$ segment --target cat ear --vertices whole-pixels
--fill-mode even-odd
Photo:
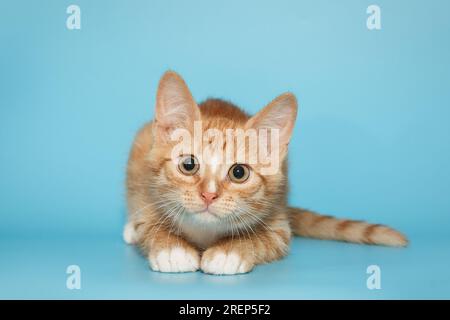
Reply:
[[[183,79],[176,73],[172,71],[167,71],[160,80],[157,93],[155,117],[154,123],[155,135],[159,138],[166,140],[170,139],[170,134],[177,129],[183,129],[192,130],[195,121],[200,120],[200,111]]]
[[[284,93],[276,98],[254,116],[247,121],[246,129],[251,128],[257,130],[265,128],[268,129],[279,129],[279,142],[280,152],[285,152],[291,137],[297,114],[297,101],[295,96],[291,93]]]

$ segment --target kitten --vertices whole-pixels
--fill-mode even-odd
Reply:
[[[231,103],[216,99],[210,99],[197,106],[183,79],[176,73],[169,71],[164,74],[159,83],[156,102],[155,119],[146,125],[138,132],[130,153],[127,171],[128,222],[123,230],[126,243],[138,245],[148,257],[152,270],[163,272],[187,272],[199,270],[211,274],[233,274],[249,272],[255,265],[280,259],[287,254],[292,234],[308,237],[393,246],[405,246],[408,240],[397,231],[385,226],[350,220],[341,220],[302,209],[290,207],[287,203],[287,170],[286,155],[297,113],[297,103],[294,94],[285,93],[274,100],[252,118]],[[209,138],[204,141],[210,152],[208,157],[203,157],[199,147],[190,145],[192,152],[187,154],[173,154],[177,141],[172,140],[173,134],[178,128],[193,134],[196,123],[201,123],[203,130],[212,129],[225,134],[227,129],[278,129],[278,143],[268,142],[262,147],[277,154],[280,164],[273,174],[262,174],[264,167],[261,163],[244,163],[236,160],[241,156],[249,157],[252,153],[244,148],[248,143],[238,144],[229,161],[221,161],[228,141],[213,141]]]

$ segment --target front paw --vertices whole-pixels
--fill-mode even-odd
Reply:
[[[149,260],[150,266],[154,271],[167,272],[196,272],[199,268],[200,258],[199,254],[196,250],[192,248],[188,248],[180,246],[175,246],[173,247],[159,250],[153,253],[151,251],[149,255]]]
[[[218,248],[210,248],[204,252],[201,261],[201,268],[203,272],[211,274],[221,275],[225,274],[228,275],[246,273],[252,270],[254,266],[254,264],[251,259],[245,258],[240,254],[236,251],[226,251],[222,249]]]

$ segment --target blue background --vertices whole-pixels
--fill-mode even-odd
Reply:
[[[450,86],[450,1],[330,1],[196,1],[0,1],[0,298],[401,298],[450,298],[450,196]],[[280,93],[291,90],[299,97],[300,111],[290,151],[291,203],[338,216],[385,223],[404,231],[412,241],[406,250],[295,238],[289,258],[269,265],[259,266],[248,275],[221,277],[200,274],[164,274],[151,272],[144,257],[120,240],[125,216],[124,178],[127,156],[135,131],[152,117],[157,83],[163,72],[170,68],[182,74],[198,102],[210,96],[227,98],[254,113]],[[77,263],[82,269],[82,290],[66,290],[66,266]],[[382,290],[366,289],[366,267],[372,263],[381,266]],[[366,9],[371,3],[381,6],[382,30],[368,31]],[[66,29],[66,8],[72,3],[81,7],[81,30]]]

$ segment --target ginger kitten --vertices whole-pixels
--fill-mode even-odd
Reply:
[[[393,246],[405,246],[408,240],[397,231],[385,226],[350,220],[342,220],[297,208],[289,207],[287,203],[287,149],[296,118],[297,104],[295,95],[288,93],[279,96],[252,118],[231,103],[215,99],[210,99],[197,106],[184,80],[176,73],[169,71],[164,74],[159,83],[156,102],[155,119],[147,124],[137,133],[129,157],[127,173],[128,222],[123,230],[126,243],[138,245],[147,256],[152,270],[163,272],[187,272],[199,270],[212,274],[233,274],[249,272],[255,265],[280,259],[287,254],[292,234],[323,239],[332,239],[352,242]],[[240,140],[230,133],[248,130],[259,132],[270,129],[277,140],[265,139],[259,147],[278,160],[276,169],[268,173],[267,162],[244,162],[258,153],[249,149],[250,142]],[[183,147],[189,147],[188,152],[175,151],[181,139],[174,139],[174,133],[181,129],[183,133],[195,134],[197,124],[201,124],[201,134],[211,129],[212,135],[202,135],[200,143],[183,141]],[[231,139],[212,139],[220,134]],[[209,149],[205,157],[204,149]]]

